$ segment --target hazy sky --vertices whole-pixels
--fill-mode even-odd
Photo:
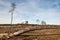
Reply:
[[[60,24],[60,0],[0,0],[0,24],[5,24],[10,23],[11,13],[9,13],[9,11],[11,8],[11,3],[15,3],[16,4],[16,8],[14,12],[14,18],[13,23],[20,23],[26,20],[27,21],[29,21],[29,23],[36,23],[36,20],[39,19],[41,23],[42,20],[47,22],[47,24]]]

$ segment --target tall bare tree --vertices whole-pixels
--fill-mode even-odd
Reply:
[[[11,12],[11,25],[13,22],[13,14],[16,7],[16,5],[17,4],[13,3],[11,5],[11,10],[8,12]]]

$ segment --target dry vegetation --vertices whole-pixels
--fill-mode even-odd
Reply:
[[[41,27],[44,28],[44,27],[49,27],[49,28],[45,28],[45,29],[39,30],[39,29],[38,30],[33,30],[33,31],[26,32],[20,35],[20,39],[22,36],[25,36],[25,37],[23,37],[24,38],[30,36],[31,38],[34,39],[34,40],[37,39],[37,40],[60,40],[60,25],[38,25],[38,27]],[[11,25],[5,25],[3,26],[3,25],[0,25],[0,35],[1,33],[13,33],[19,30],[24,30],[25,28],[29,27],[29,28],[37,26],[37,25],[13,25],[11,26]],[[14,38],[12,38],[14,40]],[[49,29],[49,28],[51,28]],[[18,36],[16,38],[18,37]]]

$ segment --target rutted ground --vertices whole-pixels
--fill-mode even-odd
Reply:
[[[12,27],[11,25],[7,25],[7,26],[5,25],[5,26],[2,25],[2,26],[0,25],[0,33],[2,33],[2,36],[4,34],[4,35],[8,35],[8,33],[13,33],[19,31],[19,30],[25,30],[25,28],[33,28],[37,26],[37,27],[45,28],[45,29],[37,29],[38,30],[28,31],[28,32],[24,32],[24,33],[22,33],[21,35],[12,38],[9,38],[14,40],[14,39],[21,39],[21,37],[22,37],[22,40],[26,38],[27,39],[27,37],[31,39],[34,39],[34,40],[37,39],[37,40],[60,40],[60,26],[59,25],[13,25]],[[50,27],[51,27],[51,28]],[[50,29],[49,29],[50,28]],[[5,33],[5,34],[4,33]],[[22,36],[23,36],[23,37]]]

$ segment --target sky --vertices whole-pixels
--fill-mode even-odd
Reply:
[[[10,24],[11,22],[11,12],[8,11],[11,10],[11,3],[15,3],[16,5],[16,7],[14,11],[13,18],[13,24],[15,24],[20,23],[25,21],[29,21],[29,23],[34,24],[38,23],[37,22],[36,20],[39,19],[39,23],[41,23],[41,21],[44,21],[48,24],[60,24],[60,0],[0,0],[0,24]]]

